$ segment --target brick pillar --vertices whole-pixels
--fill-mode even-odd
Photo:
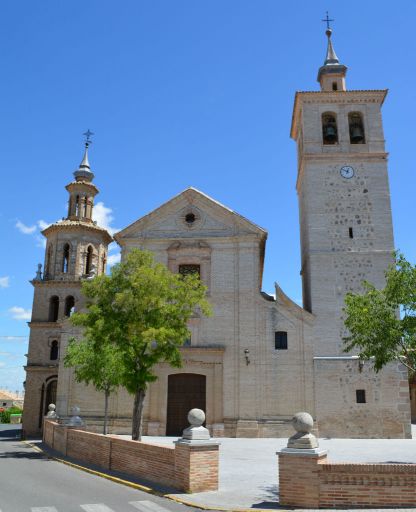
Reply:
[[[279,458],[279,505],[307,508],[319,508],[319,490],[320,486],[319,477],[319,465],[325,463],[327,458],[327,452],[319,449],[304,449],[306,450],[286,448],[277,453]]]
[[[218,490],[219,456],[219,443],[211,441],[202,441],[181,439],[175,442],[175,477],[177,487],[187,492],[198,492]]]

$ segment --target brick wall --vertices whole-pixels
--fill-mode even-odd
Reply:
[[[335,508],[410,507],[416,506],[416,465],[408,464],[367,464],[329,463],[325,453],[313,456],[304,456],[295,454],[279,453],[279,483],[280,505],[286,505],[309,508]]]
[[[43,439],[45,444],[58,451],[77,460],[94,464],[103,468],[117,471],[153,482],[174,487],[187,492],[199,492],[218,489],[218,474],[219,452],[217,443],[207,444],[185,444],[177,443],[175,447],[166,446],[122,439],[116,436],[98,434],[64,426],[49,420],[44,420]]]

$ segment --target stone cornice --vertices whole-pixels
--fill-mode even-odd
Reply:
[[[60,322],[39,321],[35,320],[27,323],[30,328],[52,328],[60,330],[62,326],[62,323]]]
[[[40,280],[34,279],[29,282],[34,286],[59,287],[67,287],[80,288],[83,281],[80,277],[74,277],[70,280],[66,280],[42,279]]]
[[[388,90],[384,89],[385,90],[361,90],[339,91],[298,91],[295,95],[290,135],[295,141],[297,138],[299,118],[303,103],[325,104],[374,103],[382,105],[387,94]]]
[[[77,231],[93,231],[102,236],[104,240],[107,244],[111,243],[113,239],[110,235],[107,230],[96,225],[94,223],[81,221],[74,221],[65,219],[65,220],[52,224],[42,231],[42,234],[47,237],[52,233],[58,231],[58,232]]]
[[[27,373],[27,371],[39,371],[52,370],[57,371],[59,367],[59,364],[41,364],[33,363],[31,364],[27,364],[27,365],[23,367]]]

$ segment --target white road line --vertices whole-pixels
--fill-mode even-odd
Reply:
[[[81,508],[87,512],[114,512],[113,509],[112,509],[108,507],[104,504],[83,504],[85,505],[80,505]]]
[[[134,502],[129,502],[130,506],[131,505],[142,512],[169,512],[169,510],[153,502],[149,501],[136,501]]]
[[[31,512],[58,512],[56,508],[54,507],[31,507]]]

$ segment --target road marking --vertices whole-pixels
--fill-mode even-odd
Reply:
[[[150,501],[137,501],[128,503],[131,505],[142,512],[169,512],[167,508],[162,507],[155,503]]]
[[[114,512],[113,509],[112,509],[108,507],[104,504],[85,504],[79,506],[87,512]]]
[[[58,512],[56,508],[54,507],[31,507],[31,512]]]

